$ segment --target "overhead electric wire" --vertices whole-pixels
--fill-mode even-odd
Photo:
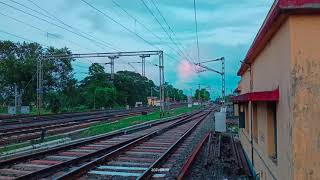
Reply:
[[[150,29],[144,24],[131,14],[118,3],[114,0],[112,0],[113,3],[124,12],[130,17],[143,27],[155,37],[161,41],[162,41],[162,38],[157,35]]]
[[[176,40],[178,39],[175,33],[167,21],[166,18],[165,18],[157,5],[154,0],[150,0],[148,1],[152,1],[151,2],[156,9],[158,13],[161,17],[162,19],[165,23],[168,28],[171,32],[172,34],[175,38],[176,42],[180,45],[183,53],[185,53],[186,56],[194,62],[194,60],[187,51],[186,54],[184,50],[183,52],[183,49],[185,49],[183,45],[182,45],[180,41]]]
[[[141,0],[142,3],[148,11],[154,18],[158,24],[159,24],[162,29],[166,34],[169,38],[172,43],[176,46],[178,50],[177,53],[178,54],[183,57],[184,56],[186,56],[183,53],[172,38],[170,34],[168,32],[164,27],[160,21],[158,19],[153,12],[145,2],[144,0]]]
[[[77,35],[90,41],[91,42],[95,42],[96,44],[100,44],[100,48],[108,47],[109,48],[113,49],[113,47],[108,46],[102,43],[97,41],[97,40],[89,38],[83,35],[72,30],[66,28],[55,23],[49,21],[45,19],[35,15],[28,12],[26,12],[16,7],[10,5],[6,3],[0,1],[0,4],[3,4],[11,8],[28,15],[33,17],[37,19],[45,22],[52,25],[60,28],[69,32]]]
[[[43,16],[52,20],[57,21],[57,19],[49,16],[25,5],[16,1],[12,0],[8,0],[19,5],[25,8],[34,12]],[[1,13],[2,15],[12,19],[16,21],[24,24],[28,26],[36,29],[45,33],[46,33],[53,34],[51,33],[50,33],[37,27],[30,24],[26,23],[25,22],[18,19],[5,14]],[[83,48],[90,51],[94,51],[93,50],[86,48],[71,40],[63,39],[64,40],[81,48]],[[42,8],[40,7],[35,3],[32,1],[30,0],[28,1],[32,3],[39,8]],[[46,10],[42,9],[40,9],[44,11]],[[51,15],[50,13],[49,15]]]
[[[35,26],[25,22],[13,17],[8,15],[1,12],[0,11],[0,15],[4,16],[8,18],[10,18],[10,19],[25,25],[27,26],[35,29],[46,34],[50,34],[54,35],[54,34],[39,28]],[[89,51],[93,51],[92,50],[86,47],[84,47],[77,43],[71,40],[63,39],[65,41],[75,45],[81,48],[85,49]]]
[[[130,17],[136,22],[139,24],[149,32],[155,37],[159,40],[162,41],[164,40],[149,29],[151,28],[148,28],[145,24],[140,21],[135,17],[131,14],[118,3],[114,0],[112,0],[115,5],[119,8],[126,14]],[[177,49],[175,49],[171,46],[169,44],[165,44],[165,46],[166,46],[177,53],[178,54],[176,50]]]
[[[200,54],[199,43],[198,32],[198,28],[197,15],[196,4],[196,0],[194,0],[194,4],[193,2],[194,8],[194,15],[195,23],[196,35],[197,49],[197,53],[198,61],[200,64]]]
[[[106,46],[106,45],[102,43],[97,41],[96,39],[92,39],[87,37],[82,34],[66,28],[60,25],[38,16],[26,11],[13,6],[6,3],[0,1],[0,5],[1,4],[5,5],[13,9],[28,15],[32,17],[45,22],[52,25],[64,30],[65,30],[73,34],[77,35],[90,41],[91,42],[95,43],[96,45],[98,44],[101,49],[103,47],[101,46]],[[138,37],[148,44],[160,50],[159,48],[150,42],[145,39],[140,35],[139,34],[134,32],[122,24],[118,22],[112,18],[109,15],[109,19],[111,18],[111,20],[124,28],[131,33],[135,34]],[[51,19],[51,20],[54,19],[49,17],[51,16],[46,16],[46,15],[38,11],[34,11],[33,9],[34,12],[41,13],[41,15]],[[91,7],[95,9],[99,12],[103,14],[104,16],[108,17],[108,15],[97,9],[92,6]],[[175,60],[176,59],[169,54],[165,52],[164,53],[165,55]],[[17,35],[17,37],[28,41],[33,42],[32,40],[26,39],[22,37],[18,37]],[[63,24],[65,25],[71,28],[73,26],[69,26],[65,24]],[[16,3],[18,3],[15,1],[11,1]],[[29,8],[29,10],[31,9],[33,8]],[[112,48],[114,47],[110,47],[108,48]],[[19,3],[20,5],[22,4],[20,3]],[[87,1],[82,1],[85,2]],[[26,7],[28,6],[23,6]]]
[[[50,18],[70,28],[74,30],[75,31],[79,31],[79,32],[88,36],[95,39],[99,39],[98,38],[91,35],[90,34],[80,30],[80,29],[74,27],[66,23],[60,19],[56,16],[51,13],[47,10],[43,8],[33,1],[31,0],[27,0],[31,3],[38,8],[44,12],[49,15]],[[100,39],[99,38],[100,42],[107,44],[109,47],[112,46],[114,47],[112,49],[116,51],[124,51],[116,47],[110,43],[107,42]],[[90,61],[92,62],[91,59]],[[132,59],[131,57],[130,59]]]
[[[65,24],[53,15],[51,14],[47,11],[39,6],[34,2],[30,0],[27,0],[39,8],[43,11],[50,15],[49,16],[41,12],[27,6],[23,4],[13,0],[8,0],[19,5],[25,8],[43,16],[50,19],[56,21],[60,21],[58,22],[62,23],[67,26],[68,25],[66,24]],[[29,26],[43,32],[47,33],[51,34],[53,34],[46,31],[29,24],[15,18],[11,17],[7,15],[1,14],[8,17],[14,20]],[[94,51],[93,50],[86,48],[83,47],[77,43],[71,40],[63,39],[66,41],[77,46],[85,49],[90,51]],[[69,26],[68,27],[72,28],[73,27]],[[52,16],[54,17],[51,17]]]
[[[89,3],[85,0],[80,0],[101,14],[105,17],[110,20],[116,24],[117,24],[132,34],[136,36],[143,41],[153,47],[157,49],[157,50],[161,50],[161,49],[150,42],[142,37],[142,36],[130,29],[118,21],[113,18],[96,7]],[[176,59],[169,54],[165,52],[163,53],[166,55],[174,60]]]
[[[163,41],[163,39],[153,32],[152,31],[152,30],[145,25],[145,24],[140,21],[135,17],[131,14],[118,3],[114,0],[111,1],[126,14],[127,14],[127,16],[131,17],[133,20],[139,24],[151,34],[158,39],[158,40]],[[169,45],[166,44],[166,46],[170,48],[171,50],[176,51],[174,48]]]
[[[45,16],[50,18],[64,25],[65,26],[66,26],[74,30],[75,31],[77,31],[90,37],[94,39],[99,39],[95,37],[90,34],[80,30],[80,29],[77,28],[66,23],[56,16],[51,13],[47,10],[43,8],[33,1],[31,0],[27,0],[31,3],[38,8],[46,13],[47,15],[44,14]],[[104,41],[100,39],[99,41],[105,44],[110,47],[114,47],[112,49],[117,51],[121,51],[117,48],[112,46],[115,46],[110,43],[105,41]],[[42,14],[44,13],[39,12]]]
[[[48,18],[52,20],[55,20],[51,17],[46,15],[47,14],[41,13],[41,12],[27,6],[14,0],[8,0],[23,7],[36,13]]]
[[[27,38],[22,37],[22,36],[11,33],[0,29],[0,32],[4,33],[11,36],[21,39],[23,39],[23,40],[28,42],[40,44],[40,45],[49,47],[49,45],[44,44],[31,40]]]
[[[128,65],[132,68],[133,68],[135,72],[138,72],[136,68],[133,66],[131,62],[128,62]]]
[[[28,41],[32,43],[37,43],[43,46],[45,46],[44,44],[39,43],[23,37],[12,33],[10,33],[6,31],[4,31],[0,29],[0,32],[13,36],[17,38],[24,39],[22,40]],[[83,67],[81,68],[89,68],[87,67],[81,66]],[[89,62],[94,63],[90,60],[87,61],[91,61]],[[49,46],[50,45],[46,45],[48,48]],[[87,60],[86,58],[85,60]]]

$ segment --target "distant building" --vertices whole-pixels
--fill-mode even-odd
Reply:
[[[148,106],[156,106],[157,104],[158,98],[156,97],[147,97]]]
[[[248,159],[252,164],[255,172],[259,174],[260,179],[275,179],[282,180],[293,179],[297,180],[308,179],[320,179],[320,55],[320,0],[278,0],[274,4],[247,54],[245,61],[238,72],[241,80],[237,89],[238,96],[234,98],[235,103],[239,104],[240,126],[240,138]]]

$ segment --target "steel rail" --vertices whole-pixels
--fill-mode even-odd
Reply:
[[[197,114],[200,112],[198,112],[191,114],[183,115],[166,120],[162,121],[157,121],[150,124],[145,124],[140,126],[134,127],[131,129],[127,129],[118,131],[104,135],[86,139],[85,140],[73,143],[63,146],[58,147],[43,151],[30,154],[22,156],[16,157],[6,160],[4,160],[0,161],[0,168],[1,168],[15,164],[19,162],[26,161],[26,160],[41,156],[48,155],[52,153],[66,149],[69,149],[78,146],[90,143],[108,138],[110,138],[121,135],[141,130],[154,126],[158,125],[172,121],[179,119],[177,118],[182,118],[189,117],[195,114]]]
[[[7,160],[0,163],[0,167],[5,167],[19,163],[21,163],[43,156],[48,156],[52,154],[55,154],[60,151],[64,151],[69,150],[73,148],[76,148],[82,145],[86,145],[96,142],[100,140],[108,139],[113,137],[117,137],[119,135],[123,135],[133,132],[148,128],[149,127],[159,125],[166,123],[171,123],[171,121],[179,120],[179,122],[184,121],[191,117],[195,116],[201,112],[199,110],[198,112],[185,114],[178,117],[173,118],[162,121],[158,121],[150,124],[146,124],[142,126],[138,126],[131,129],[129,129],[102,136],[79,142],[65,146],[52,149],[45,151]],[[36,179],[45,177],[51,175],[64,168],[76,164],[74,163],[85,162],[86,160],[98,158],[100,154],[104,154],[129,143],[144,135],[139,136],[120,143],[111,146],[97,151],[77,158],[70,160],[36,171],[29,173],[25,175],[16,177],[16,179],[28,179],[32,178],[32,179],[36,178]],[[175,125],[177,122],[173,122]]]
[[[41,122],[51,122],[52,120],[71,119],[71,120],[74,119],[89,116],[97,116],[102,114],[105,115],[113,114],[115,115],[120,113],[124,113],[137,112],[145,110],[155,110],[152,108],[144,108],[142,109],[138,108],[140,109],[124,110],[102,111],[96,112],[92,112],[72,113],[64,114],[45,116],[40,118],[32,117],[34,116],[26,117],[21,119],[13,120],[1,120],[0,122],[1,128],[0,130],[6,130],[10,128],[13,129],[14,127],[18,127],[21,125],[16,125],[16,123],[23,123],[22,127],[26,127],[29,124],[33,124]]]
[[[195,124],[185,133],[170,147],[167,151],[152,164],[141,176],[137,178],[138,180],[143,179],[149,179],[152,175],[152,169],[153,169],[160,166],[160,164],[164,162],[167,158],[171,156],[172,154],[178,147],[190,134],[202,121],[203,120],[210,114],[210,113],[211,112],[207,113],[203,116],[201,117],[199,121]]]
[[[180,125],[194,120],[198,118],[200,116],[196,116],[198,117],[188,117],[181,120],[162,129],[154,131],[148,134],[144,135],[137,139],[109,153],[83,165],[80,167],[60,176],[55,179],[72,179],[77,178],[83,175],[89,171],[91,169],[99,165],[104,163],[109,160],[109,159],[118,155],[121,153],[126,151],[133,146],[135,146],[140,143],[148,140],[163,133],[168,130],[172,129]],[[200,117],[201,117],[205,115],[206,114],[201,114]]]
[[[107,114],[100,116],[94,115],[90,116],[86,116],[82,119],[77,120],[72,118],[58,120],[55,122],[48,122],[48,124],[42,124],[24,127],[15,128],[11,129],[6,129],[6,131],[12,131],[10,132],[0,132],[1,136],[4,137],[8,137],[21,134],[25,135],[26,133],[30,133],[41,132],[44,128],[47,130],[59,128],[59,127],[72,126],[80,124],[93,122],[100,121],[107,119],[118,118],[139,114],[139,112],[121,112],[121,114]]]
[[[183,180],[188,174],[191,167],[195,161],[198,155],[205,144],[209,139],[209,136],[210,138],[212,132],[211,131],[207,133],[201,141],[201,142],[197,144],[196,148],[193,150],[191,154],[188,158],[183,165],[181,170],[178,175],[177,180]]]
[[[0,136],[2,137],[0,141],[0,145],[2,146],[34,139],[38,139],[42,136],[41,134],[44,130],[46,135],[54,135],[61,134],[67,132],[71,130],[74,131],[74,130],[87,128],[83,126],[89,126],[90,123],[100,122],[103,121],[108,122],[112,122],[116,121],[121,118],[130,116],[137,115],[141,112],[138,111],[136,112],[121,112],[117,114],[108,114],[104,116],[91,116],[85,117],[85,119],[81,118],[80,120],[59,120],[55,122],[48,124],[39,124],[31,127],[14,129],[12,130],[6,130],[10,132],[0,132]]]
[[[36,119],[39,120],[39,119],[43,120],[48,119],[57,118],[70,116],[71,117],[78,116],[78,115],[80,116],[84,114],[91,114],[106,113],[117,112],[125,110],[126,109],[123,109],[119,110],[101,110],[82,112],[69,112],[65,113],[49,114],[45,114],[40,116],[36,115],[21,115],[11,116],[4,118],[3,117],[0,121],[1,125],[6,123],[10,124],[12,122],[16,122],[25,121],[23,122],[30,120],[32,121]]]

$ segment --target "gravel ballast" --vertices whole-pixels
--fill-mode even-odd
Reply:
[[[214,115],[212,112],[206,119],[201,122],[191,134],[191,135],[184,140],[184,141],[176,151],[174,155],[170,157],[167,161],[162,167],[163,168],[169,168],[169,174],[164,178],[167,179],[176,179],[183,165],[192,152],[193,150],[197,145],[204,137],[208,132],[213,130],[214,126]]]

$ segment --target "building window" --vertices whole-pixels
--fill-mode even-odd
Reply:
[[[250,129],[249,125],[250,123],[249,116],[249,108],[247,103],[245,106],[244,104],[245,110],[245,129],[248,134],[249,134],[249,127]]]
[[[268,112],[267,116],[268,126],[267,125],[268,131],[268,154],[275,163],[276,163],[278,154],[277,153],[277,117],[277,107],[276,103],[268,103]]]
[[[256,143],[258,143],[258,120],[257,107],[257,103],[253,103],[253,137]]]
[[[243,104],[239,104],[238,108],[239,106],[239,128],[245,128],[246,126],[245,122],[245,118],[244,105]]]

